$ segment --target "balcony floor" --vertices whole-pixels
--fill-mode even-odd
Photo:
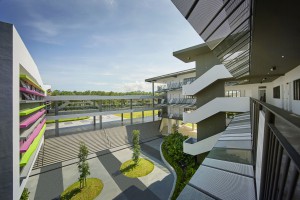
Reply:
[[[181,193],[178,198],[180,200],[205,199],[224,199],[228,200],[235,199],[252,200],[256,199],[255,192],[254,177],[251,149],[252,151],[252,139],[250,121],[250,113],[242,113],[244,114],[237,115],[230,123],[214,147],[200,166],[194,175]]]

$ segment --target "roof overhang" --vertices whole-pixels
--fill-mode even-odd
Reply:
[[[186,63],[188,63],[194,61],[200,55],[202,55],[211,52],[211,49],[204,43],[184,49],[177,51],[173,52],[173,56],[174,56],[179,59]]]
[[[195,73],[196,71],[196,69],[194,68],[190,68],[192,69],[189,69],[181,71],[176,72],[163,75],[151,78],[146,79],[145,82],[156,82],[160,80],[173,77],[176,78],[177,76],[191,73]]]

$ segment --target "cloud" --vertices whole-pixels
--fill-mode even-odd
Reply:
[[[124,84],[122,88],[124,89],[122,90],[126,92],[137,91],[149,91],[147,92],[151,91],[152,87],[153,86],[149,83],[136,81],[137,82],[126,83]]]
[[[106,82],[105,82],[87,82],[87,84],[101,86],[106,86],[110,84]]]

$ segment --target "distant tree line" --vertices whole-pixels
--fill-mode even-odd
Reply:
[[[92,95],[109,96],[115,96],[132,95],[152,95],[152,93],[150,92],[141,91],[123,92],[117,92],[109,91],[111,92],[99,91],[89,91],[91,90],[83,91],[67,91],[61,90],[63,91],[58,90],[54,90],[49,93],[48,94],[52,96],[69,95]]]

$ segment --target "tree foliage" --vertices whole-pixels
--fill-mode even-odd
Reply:
[[[114,96],[131,95],[152,95],[152,93],[150,92],[141,91],[123,92],[117,92],[109,91],[111,92],[99,91],[89,91],[91,90],[83,91],[73,91],[55,90],[51,92],[52,97],[53,96],[70,95],[92,95],[109,96]]]
[[[133,149],[132,160],[134,161],[135,165],[138,163],[141,149],[139,144],[140,132],[139,130],[133,130],[132,135],[133,133]]]
[[[86,179],[88,175],[90,175],[89,165],[87,161],[88,152],[89,152],[87,147],[86,146],[84,142],[80,142],[80,146],[78,156],[79,161],[78,164],[78,170],[80,175],[79,176],[80,188],[82,188],[86,186]]]
[[[29,195],[30,193],[28,189],[29,188],[24,188],[24,189],[21,196],[20,200],[28,200],[29,199]]]

